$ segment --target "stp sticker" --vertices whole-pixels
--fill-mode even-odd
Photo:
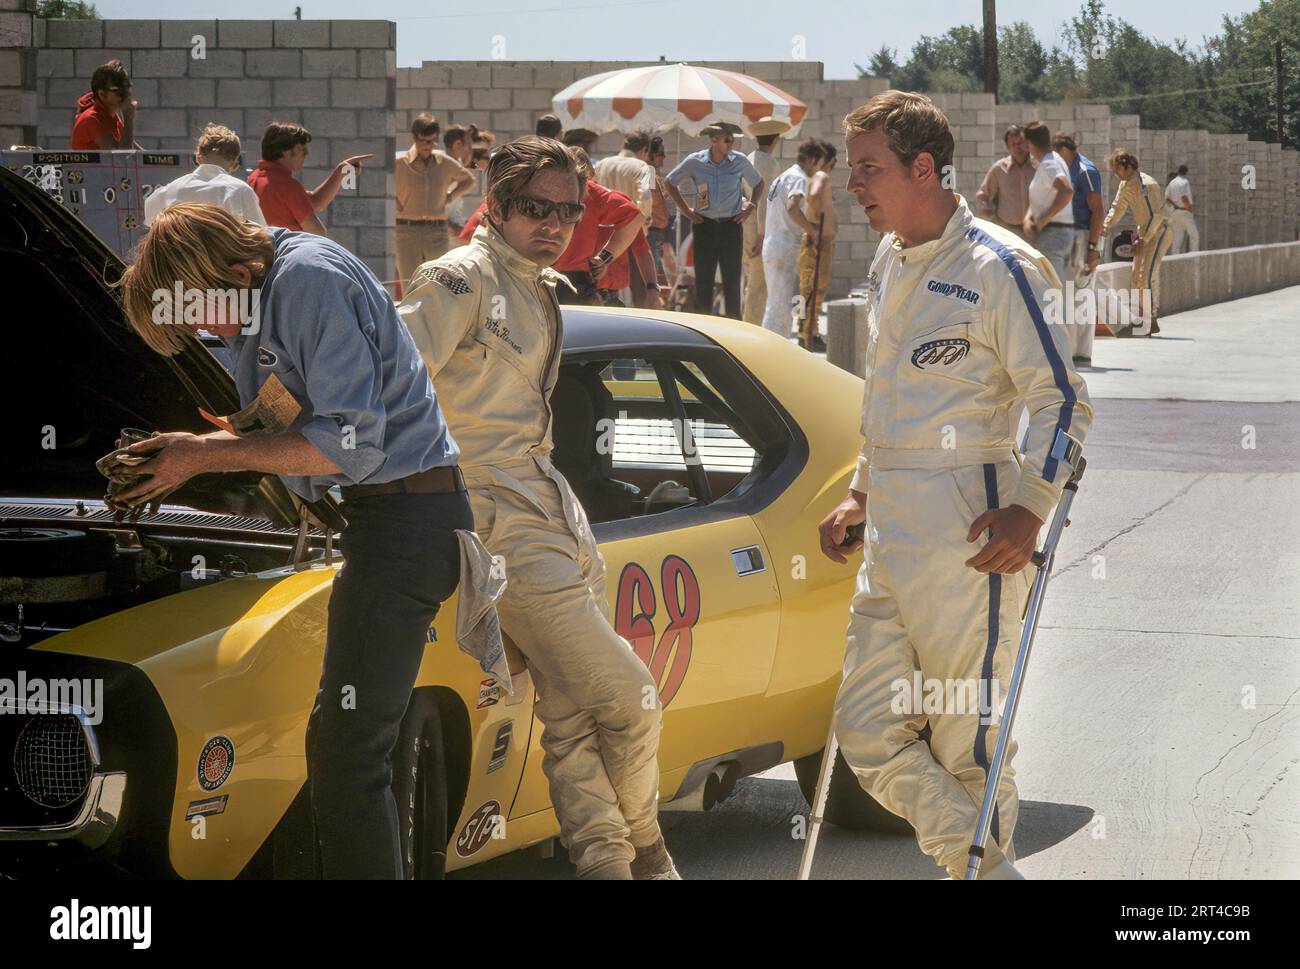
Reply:
[[[193,801],[188,806],[186,812],[186,819],[201,815],[217,815],[225,812],[229,795],[220,795],[214,797]]]
[[[210,739],[203,747],[198,762],[198,779],[202,789],[210,791],[215,790],[225,783],[231,773],[235,759],[235,751],[232,742],[225,736],[219,735]]]
[[[501,696],[501,688],[495,679],[490,677],[481,681],[479,688],[476,709],[483,709],[497,704]]]
[[[483,847],[492,836],[498,825],[503,823],[500,805],[496,800],[489,800],[474,811],[462,829],[455,843],[456,853],[463,857],[469,857]]]
[[[507,720],[501,723],[497,729],[486,773],[490,774],[503,767],[506,761],[512,736],[512,721]]]

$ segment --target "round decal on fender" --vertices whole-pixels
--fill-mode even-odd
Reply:
[[[495,800],[489,800],[475,810],[462,829],[455,843],[456,854],[467,858],[482,848],[493,835],[497,825],[503,822],[496,820],[501,811],[500,804]]]
[[[235,761],[235,753],[233,745],[227,737],[219,735],[209,740],[204,746],[200,755],[198,765],[198,780],[203,789],[209,791],[216,790],[228,779]]]

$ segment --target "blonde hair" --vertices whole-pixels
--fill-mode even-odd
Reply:
[[[235,161],[240,157],[242,150],[241,141],[233,131],[225,126],[213,123],[206,126],[200,135],[196,145],[196,154],[202,158],[211,155],[216,155],[230,161]]]
[[[275,256],[271,235],[261,226],[240,220],[221,207],[202,203],[177,203],[164,208],[155,218],[134,252],[134,258],[117,284],[128,323],[150,348],[167,357],[182,351],[197,336],[177,319],[161,322],[154,319],[160,292],[170,295],[179,287],[181,291],[235,290],[260,286]],[[232,268],[237,262],[248,267],[254,278],[246,284]]]
[[[920,153],[927,152],[932,156],[937,172],[952,164],[955,144],[946,116],[931,99],[920,93],[891,90],[877,95],[848,114],[843,121],[843,129],[848,139],[878,129],[883,129],[892,151],[904,165],[910,165]]]

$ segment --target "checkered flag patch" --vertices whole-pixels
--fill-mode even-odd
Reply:
[[[422,276],[446,288],[455,295],[463,295],[471,293],[471,289],[463,275],[443,266],[423,265],[417,269],[417,274]]]

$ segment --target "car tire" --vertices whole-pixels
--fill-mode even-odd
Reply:
[[[440,880],[445,877],[448,845],[451,836],[445,747],[440,712],[436,697],[432,690],[418,689],[412,695],[393,752],[393,793],[397,803],[404,876],[407,880]]]
[[[836,761],[832,773],[830,788],[823,815],[825,822],[851,830],[864,830],[898,834],[913,834],[914,830],[909,822],[886,809],[864,790],[841,752],[837,751]],[[807,803],[812,806],[822,761],[823,750],[793,761],[799,785]]]

